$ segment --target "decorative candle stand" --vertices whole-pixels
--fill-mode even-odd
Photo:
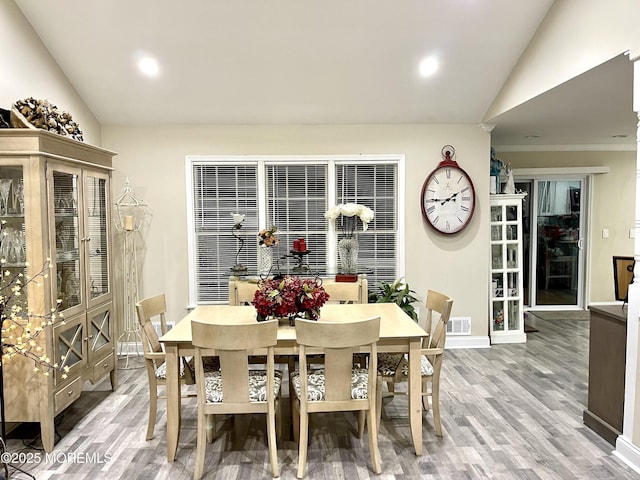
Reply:
[[[124,365],[119,368],[126,369],[139,368],[143,366],[143,362],[130,363],[130,355],[141,359],[140,342],[142,341],[139,324],[136,319],[136,304],[138,300],[138,260],[136,238],[142,228],[150,219],[150,215],[147,204],[136,196],[127,179],[125,186],[122,192],[114,203],[114,224],[117,231],[123,233],[123,248],[122,257],[123,261],[124,293],[123,297],[124,303],[124,329],[118,340],[119,350],[118,354],[119,360],[124,360]],[[123,354],[123,345],[126,345],[126,350]],[[131,351],[132,342],[135,350]]]
[[[237,250],[235,264],[231,267],[231,271],[235,273],[244,273],[248,270],[246,266],[240,263],[239,258],[241,252],[244,244],[244,239],[237,234],[236,231],[241,229],[245,216],[244,214],[234,213],[229,214],[233,217],[234,224],[231,228],[231,232],[232,236],[236,238],[239,242],[239,246]]]
[[[294,250],[290,250],[290,254],[285,256],[290,258],[294,258],[296,263],[292,270],[293,273],[299,273],[310,272],[311,270],[308,264],[304,258],[304,257],[312,252],[310,250],[298,251]]]

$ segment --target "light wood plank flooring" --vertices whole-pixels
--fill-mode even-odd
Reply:
[[[417,458],[412,451],[405,396],[385,401],[379,440],[384,474],[377,476],[371,471],[366,437],[359,441],[354,435],[356,427],[355,417],[350,414],[312,416],[307,475],[308,479],[522,479],[640,479],[639,475],[612,456],[612,446],[582,424],[582,412],[586,405],[589,322],[570,320],[560,322],[538,319],[530,314],[529,321],[539,332],[529,334],[527,343],[522,345],[500,345],[487,349],[448,350],[445,356],[442,384],[442,415],[444,438],[435,437],[431,415],[424,414],[424,454]],[[38,479],[117,479],[172,480],[191,479],[195,451],[195,399],[185,400],[178,458],[174,463],[166,463],[163,436],[166,421],[164,401],[160,401],[155,439],[145,442],[148,397],[146,376],[143,369],[120,371],[120,388],[110,393],[107,381],[88,391],[60,417],[55,451],[60,461],[21,465]],[[218,421],[218,436],[214,444],[208,446],[205,468],[205,479],[269,479],[270,474],[263,417],[255,415],[248,418]],[[297,451],[294,441],[284,440],[278,443],[281,479],[295,478]],[[17,439],[9,439],[9,452],[38,452]],[[28,478],[15,472],[14,478]]]

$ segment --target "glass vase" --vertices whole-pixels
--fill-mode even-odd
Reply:
[[[267,247],[262,245],[259,250],[260,250],[259,255],[259,271],[260,275],[268,275],[272,269],[273,261],[273,254],[272,247]]]
[[[359,247],[357,237],[342,238],[338,243],[338,252],[342,273],[357,273],[358,261],[358,255]]]

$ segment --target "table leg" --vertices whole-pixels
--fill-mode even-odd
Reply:
[[[178,347],[167,345],[165,354],[167,371],[166,384],[167,425],[166,429],[167,457],[167,462],[172,462],[175,460],[179,437],[181,418],[181,405],[180,390],[178,352]]]
[[[421,385],[420,351],[421,345],[421,338],[409,340],[409,358],[408,399],[410,423],[415,452],[418,456],[422,455],[422,416]]]

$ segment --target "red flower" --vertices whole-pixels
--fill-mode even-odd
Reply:
[[[285,276],[280,279],[273,279],[262,281],[255,293],[253,302],[259,317],[264,319],[270,316],[281,317],[293,316],[302,313],[311,318],[316,318],[319,310],[329,298],[319,279],[306,278],[302,279],[296,276]]]

